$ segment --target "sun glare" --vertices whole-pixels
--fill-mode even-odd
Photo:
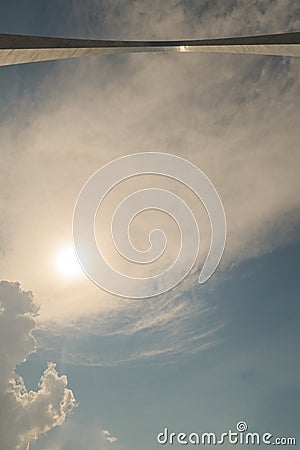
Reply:
[[[70,278],[74,278],[82,273],[82,270],[78,261],[74,250],[72,246],[66,247],[59,250],[56,255],[55,260],[55,266],[57,271],[61,276]]]

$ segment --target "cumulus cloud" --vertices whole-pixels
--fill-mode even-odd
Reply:
[[[32,334],[35,324],[35,319],[38,312],[31,293],[21,290],[20,285],[16,283],[1,281],[0,286],[0,358],[1,362],[0,369],[0,445],[2,450],[26,450],[30,448],[30,443],[37,440],[40,436],[53,428],[62,424],[70,413],[74,410],[76,403],[74,396],[71,390],[67,388],[67,377],[58,375],[54,363],[49,363],[40,380],[38,391],[28,391],[22,378],[15,371],[16,365],[24,361],[30,353],[34,352],[36,348],[36,342]]]

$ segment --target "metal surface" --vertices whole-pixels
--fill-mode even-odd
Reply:
[[[117,41],[76,39],[0,34],[0,66],[19,64],[43,61],[76,58],[83,56],[103,54],[112,54],[146,52],[158,52],[169,51],[178,52],[233,53],[288,56],[300,57],[300,31],[292,33],[215,39],[197,40],[163,41]]]

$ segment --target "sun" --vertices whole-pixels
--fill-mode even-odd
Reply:
[[[55,255],[54,264],[57,272],[62,276],[66,278],[75,278],[79,276],[82,272],[81,267],[77,259],[74,248],[72,246],[68,246],[60,249]]]

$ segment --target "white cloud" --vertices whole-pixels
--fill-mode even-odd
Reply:
[[[105,440],[111,444],[116,443],[118,439],[111,434],[108,430],[103,429],[102,432],[103,435]]]
[[[77,405],[72,391],[67,388],[67,376],[59,376],[53,363],[49,363],[40,380],[38,391],[28,391],[22,378],[15,373],[16,365],[24,361],[29,354],[35,351],[36,342],[32,334],[35,324],[37,309],[33,302],[32,293],[23,291],[18,283],[12,283],[1,281],[0,286],[0,301],[2,314],[0,316],[0,358],[1,362],[0,369],[0,444],[1,450],[29,450],[30,443],[36,440],[42,435],[54,427],[61,425]]]

